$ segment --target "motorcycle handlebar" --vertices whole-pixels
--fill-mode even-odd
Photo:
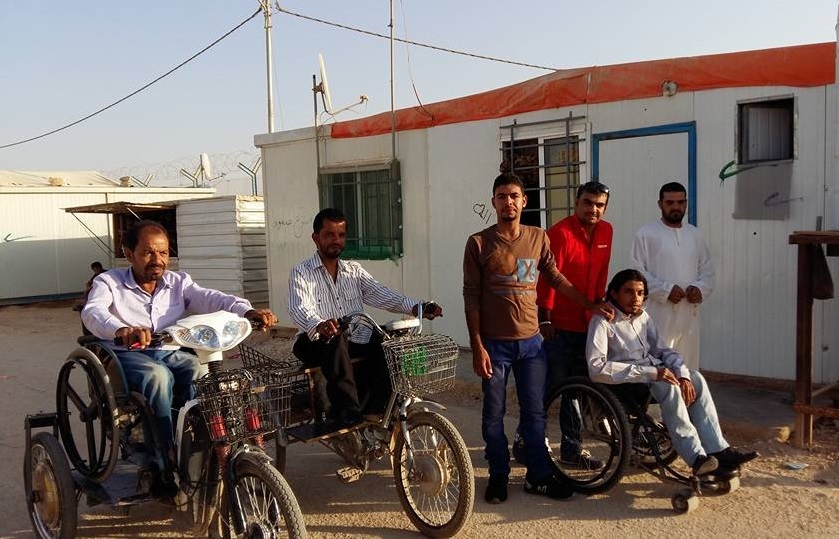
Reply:
[[[170,344],[174,340],[168,332],[162,331],[164,332],[155,332],[151,334],[151,340],[147,348],[154,348],[159,347],[164,344]],[[262,320],[249,320],[252,328],[257,330],[262,329],[264,325]],[[121,337],[114,337],[114,344],[117,346],[124,346],[124,339]]]

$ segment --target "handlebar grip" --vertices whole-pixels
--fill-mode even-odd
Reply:
[[[432,314],[436,311],[439,306],[436,302],[432,301],[429,302],[424,304],[423,307],[423,315],[430,314]]]
[[[166,335],[165,333],[153,333],[152,338],[148,346],[152,348],[161,346],[164,342]],[[113,342],[117,346],[125,346],[125,340],[121,337],[115,337]]]

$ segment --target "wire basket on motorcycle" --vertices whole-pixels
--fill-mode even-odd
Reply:
[[[257,384],[272,388],[279,386],[284,390],[278,397],[270,399],[275,422],[277,427],[287,427],[297,422],[292,416],[292,411],[299,407],[301,402],[307,405],[309,400],[309,381],[306,373],[300,370],[300,363],[296,358],[290,362],[275,359],[261,352],[242,343],[239,347],[240,357],[244,366],[252,375]]]
[[[236,369],[208,374],[193,383],[200,408],[212,441],[231,443],[275,431],[278,427],[280,419],[276,411],[281,407],[280,403],[287,401],[289,392],[288,383],[281,381],[272,381],[262,382],[254,378],[247,369]]]
[[[441,392],[451,389],[454,384],[458,355],[458,347],[451,338],[445,335],[421,335],[413,334],[386,340],[382,344],[394,390],[404,395],[427,395]]]

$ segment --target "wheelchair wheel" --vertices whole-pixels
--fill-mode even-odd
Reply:
[[[28,513],[37,537],[47,539],[72,539],[75,535],[77,524],[77,502],[75,488],[70,469],[60,443],[51,433],[41,432],[34,435],[31,442],[30,457],[24,464],[25,491]]]
[[[659,465],[667,466],[673,463],[678,457],[677,453],[665,425],[648,416],[636,420],[636,424],[633,430],[633,449],[634,455],[638,459],[637,463],[646,468],[653,468]]]
[[[631,453],[631,435],[624,408],[615,396],[604,386],[594,383],[586,377],[569,377],[553,391],[546,404],[547,421],[546,434],[549,440],[552,460],[555,471],[569,482],[578,493],[593,494],[607,491],[619,481],[625,472]],[[561,442],[563,427],[569,438],[578,438],[579,452],[572,450],[563,455]]]
[[[57,411],[59,432],[68,457],[73,467],[86,478],[96,482],[102,482],[110,476],[117,462],[119,443],[116,421],[117,408],[108,377],[99,359],[86,348],[78,348],[71,353],[60,370],[57,386]]]

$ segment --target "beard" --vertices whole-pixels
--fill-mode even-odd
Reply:
[[[331,259],[335,259],[339,258],[343,251],[345,247],[338,245],[329,245],[320,251],[323,257]]]
[[[680,224],[684,217],[684,212],[679,211],[675,210],[667,213],[663,213],[663,218],[667,223],[674,224]]]

